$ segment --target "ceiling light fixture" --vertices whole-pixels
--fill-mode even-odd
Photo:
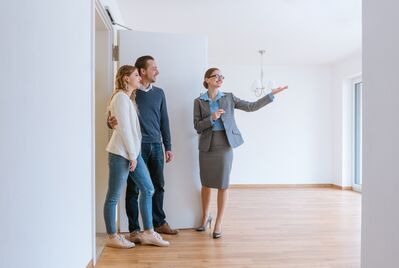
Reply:
[[[259,53],[261,58],[260,73],[260,79],[255,80],[252,84],[252,88],[251,86],[252,91],[254,91],[256,97],[261,97],[259,96],[266,95],[274,86],[274,81],[269,81],[265,82],[264,79],[263,60],[263,56],[266,51],[263,49],[261,49],[257,52]]]

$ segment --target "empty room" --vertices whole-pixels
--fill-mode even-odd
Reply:
[[[396,11],[399,6],[395,1],[342,0],[336,1],[299,0],[197,1],[169,0],[98,0],[58,2],[41,1],[4,2],[2,55],[1,68],[3,87],[1,92],[3,128],[1,136],[3,186],[0,191],[0,203],[3,214],[1,226],[5,231],[0,252],[1,267],[255,267],[396,268],[399,264],[397,253],[399,240],[396,190],[398,186],[396,165],[399,133],[396,78],[399,40]]]
[[[360,262],[361,200],[361,146],[362,40],[361,1],[254,1],[242,2],[220,1],[206,2],[174,1],[102,1],[96,13],[105,15],[102,20],[115,25],[110,29],[117,39],[112,43],[116,68],[126,65],[137,65],[139,56],[151,55],[158,71],[151,82],[153,86],[163,89],[168,110],[170,141],[161,141],[165,151],[173,151],[173,160],[164,164],[164,187],[157,189],[158,177],[152,172],[154,168],[146,151],[148,127],[142,122],[142,154],[147,164],[155,190],[153,201],[153,218],[159,218],[157,191],[163,191],[162,218],[173,231],[180,230],[177,235],[157,229],[158,222],[153,219],[153,227],[169,245],[167,249],[147,245],[137,235],[145,232],[144,224],[134,224],[133,208],[138,209],[137,200],[132,209],[130,190],[121,195],[116,219],[118,232],[135,246],[130,249],[115,249],[108,239],[102,211],[108,188],[107,155],[106,150],[97,150],[97,159],[104,159],[96,166],[97,193],[96,214],[98,267],[150,266],[159,267],[288,267],[358,267]],[[213,83],[212,75],[216,75],[217,90],[255,105],[266,97],[268,103],[252,110],[245,109],[239,102],[235,102],[235,112],[226,111],[219,117],[223,130],[210,125],[206,128],[212,130],[211,145],[218,133],[225,132],[233,156],[227,172],[215,174],[213,169],[227,169],[218,161],[229,162],[228,151],[221,160],[211,153],[215,148],[201,149],[206,131],[201,124],[214,112],[199,106],[200,116],[196,123],[195,98],[211,97],[215,89],[205,88],[202,82]],[[107,137],[107,116],[104,112],[109,93],[98,106],[100,113],[98,141]],[[139,112],[144,108],[142,92],[135,94]],[[242,144],[235,144],[236,131],[246,141]],[[229,119],[232,115],[236,125],[231,131]],[[105,140],[95,148],[105,148],[109,141]],[[143,115],[139,115],[140,121],[149,120]],[[99,69],[104,67],[103,60],[99,60]],[[218,69],[207,76],[206,70]],[[108,53],[95,53],[101,58]],[[147,77],[140,74],[144,85]],[[218,177],[223,177],[223,182],[219,186]],[[101,30],[98,37],[108,31]]]

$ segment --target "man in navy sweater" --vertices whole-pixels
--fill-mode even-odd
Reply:
[[[166,216],[163,209],[164,189],[165,182],[163,172],[165,159],[168,164],[173,158],[173,154],[171,148],[171,137],[165,95],[162,89],[151,85],[156,81],[156,77],[159,73],[154,58],[150,56],[142,56],[137,59],[135,64],[142,79],[141,83],[141,87],[136,93],[136,101],[139,112],[138,112],[142,135],[141,154],[148,168],[155,191],[153,197],[152,207],[153,211],[153,224],[156,232],[166,234],[177,234],[178,230],[172,229],[166,221]],[[129,221],[130,240],[133,242],[140,242],[140,227],[138,219],[139,211],[138,203],[139,189],[131,178],[127,180],[126,201],[126,211]],[[113,129],[117,123],[115,117],[110,117],[108,122]],[[128,176],[133,176],[135,172],[131,172]],[[162,143],[165,149],[165,155],[162,147]]]

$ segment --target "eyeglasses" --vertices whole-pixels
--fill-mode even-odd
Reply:
[[[215,74],[216,75],[212,75],[207,78],[209,78],[216,77],[218,81],[219,80],[224,80],[225,77],[223,75]]]

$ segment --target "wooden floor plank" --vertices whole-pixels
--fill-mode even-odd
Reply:
[[[215,240],[211,238],[211,231],[199,233],[192,230],[182,230],[178,236],[163,236],[172,243],[169,248],[159,248],[151,246],[142,246],[138,244],[135,248],[126,250],[105,248],[96,267],[102,268],[149,267],[169,267],[173,268],[200,267],[237,267],[310,268],[314,267],[323,268],[360,268],[360,249],[361,197],[359,193],[328,188],[319,188],[249,189],[230,189],[230,198],[225,218],[222,238]],[[213,212],[215,210],[215,193],[212,193]]]

